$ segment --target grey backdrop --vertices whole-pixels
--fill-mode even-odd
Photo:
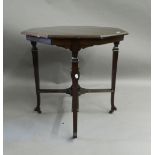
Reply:
[[[50,132],[52,127],[54,135],[61,121],[70,111],[70,97],[63,95],[45,95],[42,102],[44,102],[42,107],[47,115],[37,117],[32,111],[36,101],[35,98],[31,51],[30,53],[31,46],[19,32],[29,28],[36,27],[64,25],[82,25],[118,27],[128,31],[129,35],[125,36],[125,40],[120,43],[120,50],[118,63],[117,86],[117,92],[118,96],[116,95],[117,102],[120,108],[120,113],[110,120],[105,123],[112,121],[116,122],[118,115],[122,116],[118,120],[126,116],[127,122],[135,121],[135,124],[126,124],[126,130],[130,132],[129,127],[134,126],[133,130],[135,133],[130,133],[131,139],[131,143],[127,143],[123,142],[124,150],[122,151],[123,148],[109,150],[110,145],[114,147],[115,143],[106,143],[111,140],[105,138],[106,132],[102,136],[98,130],[100,139],[96,139],[96,135],[92,136],[92,131],[86,131],[82,135],[83,141],[79,140],[74,148],[78,154],[82,151],[86,154],[92,152],[97,152],[97,150],[103,153],[110,154],[114,151],[117,154],[148,154],[150,150],[148,145],[150,141],[150,83],[150,22],[150,1],[144,0],[71,0],[55,1],[57,0],[4,0],[4,145],[5,154],[27,154],[25,153],[34,154],[31,152],[36,151],[36,147],[42,148],[43,151],[47,150],[46,154],[51,153],[50,149],[53,145],[55,149],[55,154],[61,154],[59,149],[55,148],[55,144],[65,147],[61,150],[67,153],[69,146],[68,142],[62,140],[72,134],[72,126],[61,129],[62,135],[57,134],[57,137],[49,139],[42,132],[49,133],[45,130],[49,128]],[[80,81],[83,85],[98,87],[96,86],[110,86],[112,49],[113,44],[102,46],[95,46],[80,51],[80,70],[81,74]],[[41,86],[45,87],[65,87],[69,85],[70,81],[70,62],[71,54],[64,49],[40,44],[38,44],[40,60],[40,66]],[[94,110],[93,104],[106,101],[106,97],[102,94],[82,97],[80,102],[85,103],[94,101],[91,106]],[[38,123],[42,122],[39,127],[45,126],[47,127],[35,135],[32,131],[36,132],[39,128],[32,127],[37,118]],[[86,121],[90,122],[90,116],[93,120],[94,113],[92,112],[79,128],[83,130]],[[129,109],[131,110],[128,116],[122,114],[126,107],[135,105]],[[110,101],[111,100],[107,99],[107,106],[105,106],[105,112],[108,110]],[[71,124],[73,119],[66,118],[66,124]],[[81,109],[89,110],[89,104],[85,107],[81,104]],[[39,137],[41,137],[47,142],[44,146]],[[66,106],[67,111],[64,111],[61,102]],[[90,152],[82,149],[84,145]],[[99,119],[97,115],[97,110],[95,111],[96,119]],[[98,128],[102,131],[105,126]],[[97,127],[101,122],[96,123],[94,122]],[[111,131],[107,128],[110,136],[112,131]],[[48,121],[52,120],[52,115],[54,123]],[[91,145],[96,147],[90,149]],[[127,104],[122,107],[122,112],[120,106]],[[25,128],[20,127],[26,124]],[[107,113],[103,117],[108,117]],[[133,138],[139,134],[138,138]],[[60,112],[64,114],[59,116]],[[133,149],[136,146],[138,150]],[[32,133],[31,137],[28,133]],[[105,144],[102,147],[101,143]],[[121,131],[119,135],[121,138]],[[101,148],[107,146],[102,150]],[[29,116],[28,120],[25,119]],[[89,127],[91,129],[93,125]],[[39,150],[37,153],[41,153]]]

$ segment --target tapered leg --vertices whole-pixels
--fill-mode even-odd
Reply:
[[[113,53],[112,68],[112,79],[111,90],[112,88],[111,97],[111,111],[110,109],[109,113],[113,113],[116,109],[117,111],[117,109],[114,104],[114,99],[115,91],[116,77],[117,67],[118,55],[119,47],[118,49],[119,42],[115,42],[114,44]]]
[[[79,112],[79,101],[77,104],[77,112]],[[80,94],[79,93],[80,85],[78,85],[78,97]],[[72,113],[73,111],[73,101],[72,103]],[[79,75],[78,80],[80,77],[80,73],[78,73],[78,77]],[[71,76],[72,78],[72,75]],[[71,88],[72,90],[72,87]]]
[[[78,82],[79,78],[78,63],[78,52],[79,50],[76,44],[72,47],[72,70],[71,74],[72,80],[72,102],[73,118],[73,138],[77,138],[77,121],[78,107],[79,101],[78,86],[79,88]]]
[[[31,43],[32,47],[32,53],[33,61],[34,73],[35,81],[36,91],[37,101],[37,105],[34,110],[34,111],[38,111],[36,112],[41,113],[40,106],[40,92],[39,91],[40,87],[39,80],[39,71],[38,56],[38,50],[36,46],[36,42],[32,41]]]

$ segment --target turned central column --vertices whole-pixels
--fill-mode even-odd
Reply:
[[[71,73],[72,83],[71,91],[72,95],[72,103],[73,119],[73,138],[77,138],[77,117],[78,109],[79,99],[78,86],[79,74],[78,61],[79,63],[78,57],[78,53],[80,49],[78,44],[77,42],[73,42],[72,47],[71,45],[72,57],[72,69]]]

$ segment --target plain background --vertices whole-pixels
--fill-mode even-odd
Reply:
[[[16,0],[12,1],[6,0],[4,2],[4,151],[5,155],[16,154],[59,154],[63,153],[82,154],[114,154],[150,154],[150,56],[150,1],[142,0],[135,1],[111,0],[85,0],[81,1],[69,0],[60,1],[48,0],[44,1],[38,0]],[[75,142],[68,138],[72,136],[72,125],[71,98],[66,95],[42,95],[42,106],[43,114],[39,116],[33,112],[33,108],[36,102],[30,45],[20,33],[23,30],[34,27],[53,26],[58,25],[83,25],[119,27],[129,32],[124,41],[120,43],[120,49],[118,65],[116,103],[119,111],[110,117],[107,112],[110,107],[110,95],[106,94],[101,94],[85,95],[80,97],[79,128],[79,137]],[[110,85],[112,48],[113,44],[102,46],[95,46],[81,51],[79,56],[80,60],[80,70],[81,74],[80,81],[81,85],[89,87],[109,87]],[[40,65],[41,87],[66,87],[70,85],[70,52],[64,49],[38,44],[40,60]]]

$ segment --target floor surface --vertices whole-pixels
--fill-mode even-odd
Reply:
[[[66,155],[70,154],[73,155],[129,155],[150,155],[150,85],[147,81],[130,82],[126,81],[120,82],[118,80],[117,85],[115,103],[118,109],[114,114],[108,114],[110,107],[110,93],[105,93],[87,94],[80,96],[80,109],[78,115],[78,139],[72,139],[72,122],[71,101],[71,97],[66,94],[42,94],[41,99],[42,104],[41,107],[43,114],[38,114],[32,110],[36,104],[36,100],[33,81],[23,84],[23,81],[9,82],[5,77],[4,94],[4,155]],[[100,88],[107,85],[99,81],[100,82],[92,82],[90,81],[85,84],[85,87]],[[44,84],[50,86],[47,82]],[[61,87],[64,85],[58,86],[56,87]],[[80,82],[84,84],[85,82]]]

